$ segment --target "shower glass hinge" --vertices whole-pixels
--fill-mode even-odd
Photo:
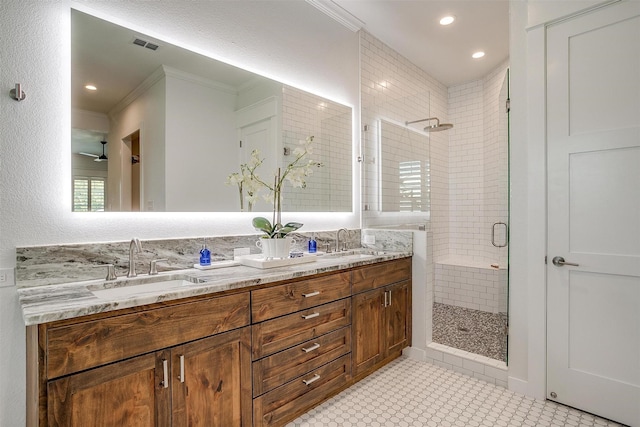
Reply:
[[[510,101],[509,97],[506,101],[506,113],[509,113],[510,111]]]

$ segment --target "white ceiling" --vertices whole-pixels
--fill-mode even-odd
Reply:
[[[334,3],[364,23],[364,29],[395,50],[448,87],[481,78],[507,59],[509,54],[509,0],[333,0]],[[455,23],[448,26],[439,25],[440,18],[449,14],[456,16]],[[472,53],[482,49],[486,54],[483,58],[476,60],[471,58]]]

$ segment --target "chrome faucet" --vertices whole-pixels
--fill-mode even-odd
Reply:
[[[340,235],[343,231],[347,233],[348,236],[350,231],[345,228],[342,228],[338,230],[336,236],[336,252],[341,251],[346,251],[346,244],[343,244],[344,248],[340,248]]]
[[[130,243],[129,254],[129,269],[127,277],[131,278],[137,276],[135,262],[135,253],[138,253],[142,251],[142,246],[138,238],[133,238]]]

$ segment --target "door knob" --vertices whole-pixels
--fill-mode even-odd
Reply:
[[[552,259],[552,261],[553,265],[558,266],[566,266],[564,265],[571,266],[579,266],[579,264],[575,263],[566,262],[564,258],[559,256],[557,256]]]

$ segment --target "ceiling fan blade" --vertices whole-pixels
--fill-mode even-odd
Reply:
[[[99,158],[99,155],[96,155],[91,153],[79,152],[78,154],[91,157],[98,158]]]

